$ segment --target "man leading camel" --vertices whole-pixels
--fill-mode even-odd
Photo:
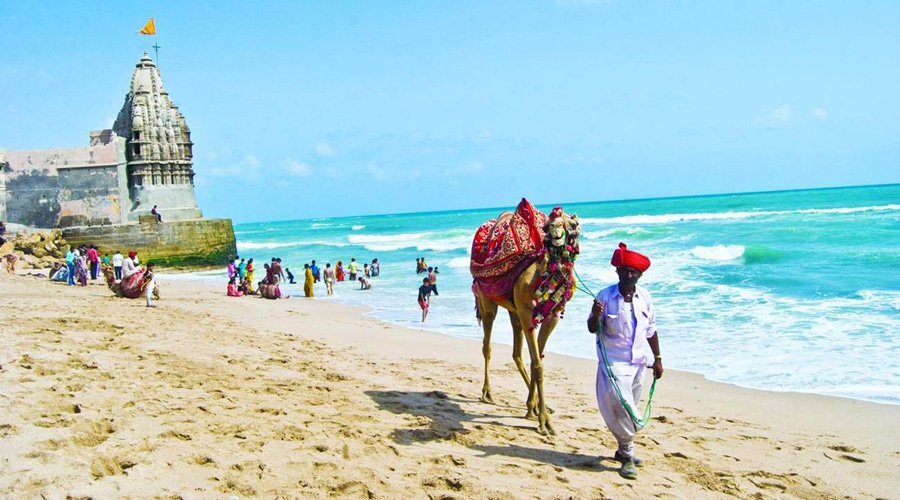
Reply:
[[[637,479],[636,467],[642,464],[634,455],[634,438],[638,429],[624,405],[629,405],[636,414],[641,394],[643,378],[646,367],[652,366],[655,378],[661,378],[663,370],[655,321],[655,313],[651,296],[647,290],[637,285],[637,281],[650,266],[650,259],[641,254],[627,249],[625,243],[620,243],[611,260],[619,277],[619,282],[599,292],[596,297],[587,321],[588,330],[592,333],[598,333],[598,371],[596,381],[596,391],[599,409],[608,427],[619,444],[614,457],[622,464],[618,474],[627,479]],[[609,375],[599,345],[602,340],[613,379]]]

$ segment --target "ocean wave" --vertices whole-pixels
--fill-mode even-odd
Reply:
[[[696,246],[689,252],[694,256],[701,259],[717,261],[730,261],[738,259],[744,255],[745,247],[740,245],[717,245],[713,246]]]
[[[900,210],[900,203],[874,206],[833,208],[823,209],[805,209],[782,211],[736,211],[712,213],[692,213],[649,215],[637,215],[606,218],[579,218],[582,224],[662,224],[678,222],[736,219],[743,219],[755,217],[800,214],[847,214],[874,211],[881,211]]]
[[[473,233],[467,229],[453,230],[434,232],[404,233],[389,235],[351,235],[347,238],[350,243],[362,246],[368,250],[381,252],[398,250],[408,248],[414,248],[419,251],[447,251],[459,249],[468,249],[471,244]]]
[[[586,231],[581,233],[582,237],[589,240],[593,240],[602,239],[611,236],[617,236],[621,237],[628,236],[633,236],[646,235],[655,232],[639,227],[634,227],[632,228],[616,228],[599,231]]]
[[[312,223],[310,227],[314,229],[321,228],[329,227],[333,225],[329,223]]]
[[[354,231],[361,230],[365,228],[367,226],[363,225],[354,225],[350,228]]]
[[[468,268],[470,264],[470,259],[469,255],[464,257],[456,257],[452,259],[448,262],[447,266],[451,268]]]
[[[279,242],[258,242],[248,241],[244,242],[240,241],[237,242],[237,249],[242,250],[271,249],[293,247],[300,247],[317,245],[322,246],[345,247],[349,244],[335,241],[314,240],[316,241],[301,241]]]

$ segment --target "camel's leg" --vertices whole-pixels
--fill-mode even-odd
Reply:
[[[525,365],[522,358],[522,350],[524,337],[523,334],[522,327],[517,314],[509,310],[509,315],[513,331],[513,344],[512,357],[515,364],[526,385],[530,387],[530,380],[525,368]]]
[[[560,319],[555,315],[553,315],[549,318],[545,319],[540,328],[538,338],[538,343],[541,359],[543,360],[545,346],[552,332]],[[549,414],[553,414],[554,412],[550,406],[546,406],[546,409]]]
[[[488,403],[493,403],[489,379],[489,369],[491,354],[491,340],[492,326],[496,316],[498,308],[497,304],[486,298],[479,295],[476,299],[481,317],[483,330],[483,344],[482,351],[484,359],[484,382],[482,390],[481,401]]]
[[[536,395],[537,399],[535,407],[535,411],[538,421],[538,432],[543,435],[551,434],[555,434],[555,432],[550,424],[544,397],[543,386],[543,367],[536,329],[531,324],[531,311],[520,311],[520,320],[524,328],[524,336],[528,346],[531,359],[531,387],[529,397],[529,406],[532,398]]]

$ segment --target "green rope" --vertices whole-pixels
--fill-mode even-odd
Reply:
[[[597,338],[597,344],[600,349],[605,371],[620,403],[627,413],[638,430],[643,429],[650,421],[652,405],[652,401],[655,391],[656,384],[658,379],[654,376],[649,392],[647,404],[642,416],[639,415],[623,396],[621,390],[613,373],[602,338],[602,320],[601,323],[601,330],[596,334]],[[581,287],[576,286],[576,289],[593,297],[596,297],[580,277],[576,271],[575,275]]]

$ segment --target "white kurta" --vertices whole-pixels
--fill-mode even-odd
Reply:
[[[656,334],[655,315],[650,294],[642,287],[637,286],[631,303],[626,302],[615,284],[597,293],[596,300],[603,305],[603,315],[601,319],[601,329],[598,340],[602,337],[612,371],[624,399],[636,412],[642,391],[642,382],[645,370],[654,358],[647,339]],[[633,456],[633,442],[637,429],[619,399],[606,371],[600,349],[597,345],[598,369],[596,381],[596,391],[599,409],[607,425],[619,444],[619,452],[627,456]]]

